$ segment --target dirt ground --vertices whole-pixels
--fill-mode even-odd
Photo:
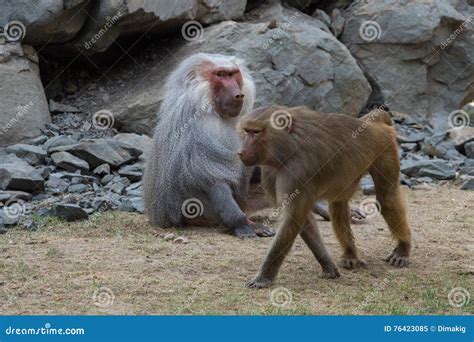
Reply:
[[[191,228],[164,230],[151,227],[143,215],[114,212],[108,212],[79,223],[67,223],[51,219],[43,221],[38,232],[29,232],[16,227],[0,237],[0,314],[264,314],[474,314],[474,308],[474,291],[474,192],[462,191],[449,184],[433,188],[407,191],[414,242],[412,260],[409,268],[399,269],[388,266],[382,259],[391,251],[394,243],[380,214],[362,225],[353,226],[361,256],[368,262],[368,268],[349,271],[341,268],[341,277],[335,281],[318,278],[320,267],[302,240],[298,238],[273,287],[261,290],[244,289],[244,283],[255,274],[271,242],[271,238],[240,240],[224,233],[224,228]],[[329,223],[320,221],[319,227],[334,258],[339,258],[339,247]],[[165,240],[158,234],[170,231],[186,237],[190,243],[178,244]],[[364,197],[359,195],[354,200],[354,205]]]

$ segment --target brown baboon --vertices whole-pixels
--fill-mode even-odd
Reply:
[[[240,145],[240,140],[235,128],[237,116],[252,110],[255,94],[254,82],[241,60],[234,57],[212,54],[198,53],[187,58],[172,72],[165,85],[165,96],[158,115],[159,120],[154,135],[154,142],[144,175],[144,193],[145,211],[152,224],[164,227],[187,225],[209,225],[222,224],[231,229],[235,235],[240,237],[267,236],[275,235],[273,231],[265,227],[256,228],[239,206],[244,202],[247,194],[250,172],[239,160],[236,153]]]
[[[399,182],[399,162],[395,133],[389,113],[379,109],[371,112],[359,119],[341,114],[321,114],[303,107],[288,108],[284,107],[265,107],[253,111],[242,118],[238,128],[243,139],[242,146],[238,154],[243,163],[248,166],[262,165],[262,181],[269,195],[279,203],[297,190],[299,194],[290,201],[286,201],[279,229],[265,261],[256,277],[248,283],[248,287],[262,288],[272,284],[283,261],[299,233],[322,266],[322,277],[332,278],[340,276],[319,235],[311,210],[313,202],[323,199],[329,202],[332,225],[343,250],[341,263],[343,267],[350,268],[366,265],[358,257],[350,224],[349,201],[356,189],[360,179],[368,171],[374,180],[377,200],[381,208],[381,212],[398,244],[386,260],[390,265],[399,267],[408,265],[410,249],[410,230],[408,224],[406,207],[402,197]]]

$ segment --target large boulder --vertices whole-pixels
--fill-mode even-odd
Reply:
[[[13,39],[19,38],[24,34],[23,42],[32,45],[57,44],[66,42],[72,39],[79,31],[88,17],[88,10],[92,2],[89,0],[42,0],[38,1],[24,0],[0,0],[0,26],[3,27],[9,23],[11,28],[15,27],[16,31],[11,31],[15,34]]]
[[[378,94],[373,94],[374,98],[378,98],[387,103],[390,109],[408,113],[419,113],[437,120],[434,125],[444,130],[448,125],[448,114],[457,109],[469,86],[469,80],[474,77],[474,38],[472,20],[474,9],[461,1],[436,0],[432,1],[404,1],[389,0],[385,1],[358,1],[353,3],[345,13],[346,21],[343,33],[340,38],[348,47],[354,57],[356,57]]]
[[[224,20],[237,19],[244,14],[246,0],[213,1],[207,0],[158,1],[136,0],[44,0],[38,1],[22,0],[16,1],[0,0],[0,26],[14,25],[22,32],[19,37],[24,35],[23,42],[36,46],[42,46],[46,44],[55,44],[54,48],[46,49],[51,53],[63,53],[69,51],[77,55],[77,48],[90,54],[104,51],[121,35],[150,32],[164,33],[179,30],[184,23],[191,20],[195,20],[204,25]]]
[[[8,144],[18,142],[24,139],[35,137],[41,134],[40,130],[45,124],[50,122],[50,117],[48,106],[39,74],[38,65],[38,61],[36,53],[30,46],[22,46],[18,44],[0,44],[0,88],[0,145]]]
[[[277,3],[268,5],[251,14],[253,22],[239,23],[228,21],[206,28],[202,33],[202,37],[174,48],[165,60],[156,60],[156,67],[143,71],[143,77],[136,77],[136,84],[131,84],[126,95],[118,94],[111,105],[117,127],[124,131],[151,134],[156,123],[156,115],[163,97],[163,81],[171,70],[186,57],[198,51],[234,55],[244,59],[255,80],[257,93],[256,106],[274,103],[289,105],[304,105],[326,112],[340,112],[352,115],[357,115],[366,102],[371,92],[370,86],[356,62],[345,46],[335,38],[325,24],[318,20],[295,10],[284,8]],[[276,28],[269,24],[273,18],[277,21]],[[141,82],[146,75],[146,83]]]

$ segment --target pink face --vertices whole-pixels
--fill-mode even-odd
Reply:
[[[243,84],[243,79],[240,70],[237,66],[229,67],[223,67],[210,63],[203,65],[202,70],[203,77],[210,83],[211,97],[211,102],[214,108],[219,115],[225,117],[234,117],[240,114],[244,100],[244,95],[242,90]]]

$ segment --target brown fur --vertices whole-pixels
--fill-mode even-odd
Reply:
[[[246,166],[262,164],[262,182],[268,194],[280,204],[290,194],[298,190],[299,194],[285,207],[277,236],[259,273],[247,286],[252,287],[265,287],[272,283],[284,258],[297,235],[301,235],[321,264],[324,277],[334,278],[340,276],[321,240],[311,213],[312,203],[322,199],[328,201],[332,225],[343,250],[341,265],[348,268],[366,265],[358,256],[350,226],[349,201],[355,191],[362,176],[369,172],[374,180],[377,200],[381,205],[382,214],[398,242],[397,246],[387,260],[392,266],[404,266],[408,264],[410,245],[410,230],[408,224],[406,207],[401,194],[399,183],[399,162],[395,132],[388,113],[379,109],[372,111],[360,119],[340,114],[322,114],[303,107],[269,107],[253,111],[242,118],[239,127],[243,142],[239,155]],[[276,111],[289,113],[291,117],[291,125],[283,129],[275,129],[272,123],[272,116]]]

